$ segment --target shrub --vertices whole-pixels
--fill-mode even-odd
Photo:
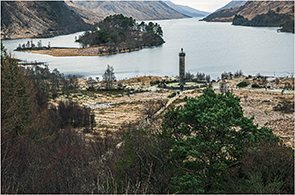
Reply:
[[[280,111],[284,113],[293,113],[294,111],[294,102],[284,100],[284,101],[278,104],[273,108],[275,112],[276,111]]]
[[[168,142],[163,138],[157,136],[149,130],[145,130],[136,123],[131,123],[127,124],[123,124],[122,129],[124,132],[124,154],[120,160],[116,162],[117,168],[117,180],[118,188],[120,193],[128,193],[142,194],[159,193],[163,194],[168,192],[169,185],[173,172],[169,163],[169,158],[167,155],[170,148]]]
[[[237,86],[240,88],[247,87],[249,85],[247,83],[243,81],[243,82],[238,83]]]
[[[154,81],[150,81],[150,85],[153,86],[153,85],[157,85],[161,82],[158,80]]]
[[[257,84],[252,84],[252,86],[250,87],[255,88],[262,88]]]
[[[226,193],[251,193],[249,194],[262,193],[273,194],[288,193],[292,194],[294,191],[294,150],[283,145],[280,145],[274,142],[266,143],[268,142],[263,142],[257,147],[250,147],[244,151],[241,162],[238,166],[234,167],[227,173],[229,179]]]

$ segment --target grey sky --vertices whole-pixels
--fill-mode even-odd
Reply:
[[[231,1],[232,0],[171,0],[173,3],[182,5],[186,5],[202,11],[212,12],[222,7]]]

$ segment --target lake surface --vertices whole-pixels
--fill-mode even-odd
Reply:
[[[108,64],[114,67],[115,74],[118,79],[149,75],[158,76],[174,76],[178,75],[178,55],[182,47],[186,55],[186,71],[196,74],[197,72],[204,73],[214,79],[221,76],[224,71],[233,73],[241,69],[245,75],[261,73],[261,75],[278,76],[287,76],[294,72],[294,34],[286,33],[277,33],[277,28],[267,27],[252,27],[234,26],[229,23],[216,23],[197,21],[201,18],[188,18],[190,19],[166,20],[155,21],[160,24],[164,32],[164,39],[166,43],[159,47],[148,48],[132,52],[106,56],[76,57],[54,57],[46,55],[23,52],[12,52],[15,57],[22,60],[44,62],[48,63],[51,70],[55,68],[66,75],[69,74],[75,74],[86,78],[90,76],[94,78],[98,76],[100,80]],[[40,40],[45,47],[50,42],[51,47],[79,47],[79,44],[74,42],[76,37],[84,33],[82,32],[73,34],[43,39],[33,39],[35,45]],[[22,44],[32,39],[18,39],[20,40],[4,40],[3,42],[8,51],[13,51],[20,43]]]

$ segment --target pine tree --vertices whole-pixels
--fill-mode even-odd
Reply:
[[[5,59],[1,57],[1,130],[5,132],[13,132],[14,135],[20,135],[24,133],[25,129],[29,127],[32,121],[31,103],[27,94],[26,93],[26,88],[25,83],[23,79],[24,77],[20,69],[16,60],[11,58],[10,56],[6,56]]]
[[[279,138],[272,133],[272,130],[263,127],[259,129],[258,126],[253,124],[253,118],[247,118],[243,116],[243,111],[239,103],[239,98],[228,92],[224,94],[217,94],[211,89],[207,87],[202,95],[197,98],[185,98],[186,103],[184,106],[169,110],[164,119],[162,136],[168,138],[171,144],[171,161],[176,169],[177,176],[173,178],[176,192],[181,193],[225,193],[224,184],[226,183],[225,172],[240,162],[243,151],[251,144],[255,144],[261,141],[271,141],[278,142]]]

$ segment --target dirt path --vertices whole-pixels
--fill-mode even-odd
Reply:
[[[179,95],[176,95],[176,96],[172,98],[169,100],[164,108],[160,108],[162,109],[158,110],[157,114],[156,112],[153,117],[155,118],[161,114],[162,114],[163,111],[167,108],[177,99],[182,95],[177,96]]]

